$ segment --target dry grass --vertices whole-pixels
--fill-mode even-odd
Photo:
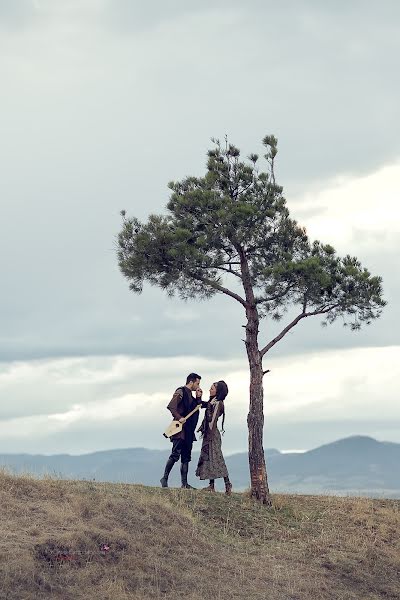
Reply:
[[[15,477],[1,472],[0,477],[1,515],[0,548],[1,600],[77,599],[94,600],[154,599],[273,600],[333,599],[352,600],[399,599],[400,592],[400,502],[352,498],[275,495],[273,510],[254,503],[243,494],[235,494],[230,497],[183,490],[164,490],[130,485]],[[111,548],[103,554],[100,550],[103,543]]]

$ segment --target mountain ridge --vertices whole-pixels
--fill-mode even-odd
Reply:
[[[368,436],[357,435],[340,439],[300,453],[282,452],[274,448],[265,451],[270,489],[280,492],[365,495],[394,498],[400,498],[400,443],[380,441]],[[14,473],[29,473],[39,476],[51,475],[63,478],[157,485],[170,449],[156,450],[140,447],[96,451],[79,455],[61,454],[48,455],[23,453],[19,454],[0,454],[0,465]],[[226,461],[235,489],[242,490],[247,488],[249,479],[247,452],[240,452],[226,456]],[[179,486],[179,470],[176,466],[171,473],[171,486]],[[193,453],[193,461],[190,471],[193,484],[193,472],[199,451]]]

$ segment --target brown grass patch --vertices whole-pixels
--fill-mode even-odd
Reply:
[[[394,599],[400,598],[400,501],[357,498],[275,495],[272,510],[258,505],[242,494],[234,494],[228,498],[221,494],[211,495],[183,490],[164,490],[131,485],[16,477],[1,472],[0,479],[1,515],[0,520],[0,557],[1,599],[18,600],[62,599],[109,600],[142,599],[191,600],[203,598],[238,600],[306,600],[315,599],[361,600]]]

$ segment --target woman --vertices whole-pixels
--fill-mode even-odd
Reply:
[[[205,490],[213,492],[215,491],[214,481],[218,478],[224,478],[226,494],[230,496],[232,489],[232,485],[229,479],[228,471],[223,456],[221,448],[221,435],[217,425],[218,418],[223,414],[222,427],[222,432],[224,432],[224,423],[225,417],[224,400],[228,393],[228,389],[227,384],[223,381],[218,381],[217,383],[213,383],[210,389],[210,398],[208,402],[204,402],[206,409],[203,421],[199,429],[203,438],[201,451],[197,468],[196,475],[202,480],[209,479],[209,486]]]

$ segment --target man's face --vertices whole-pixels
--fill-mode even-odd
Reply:
[[[193,388],[192,386],[193,391],[196,391],[198,388],[200,384],[200,379],[196,379],[194,383],[193,384]]]

